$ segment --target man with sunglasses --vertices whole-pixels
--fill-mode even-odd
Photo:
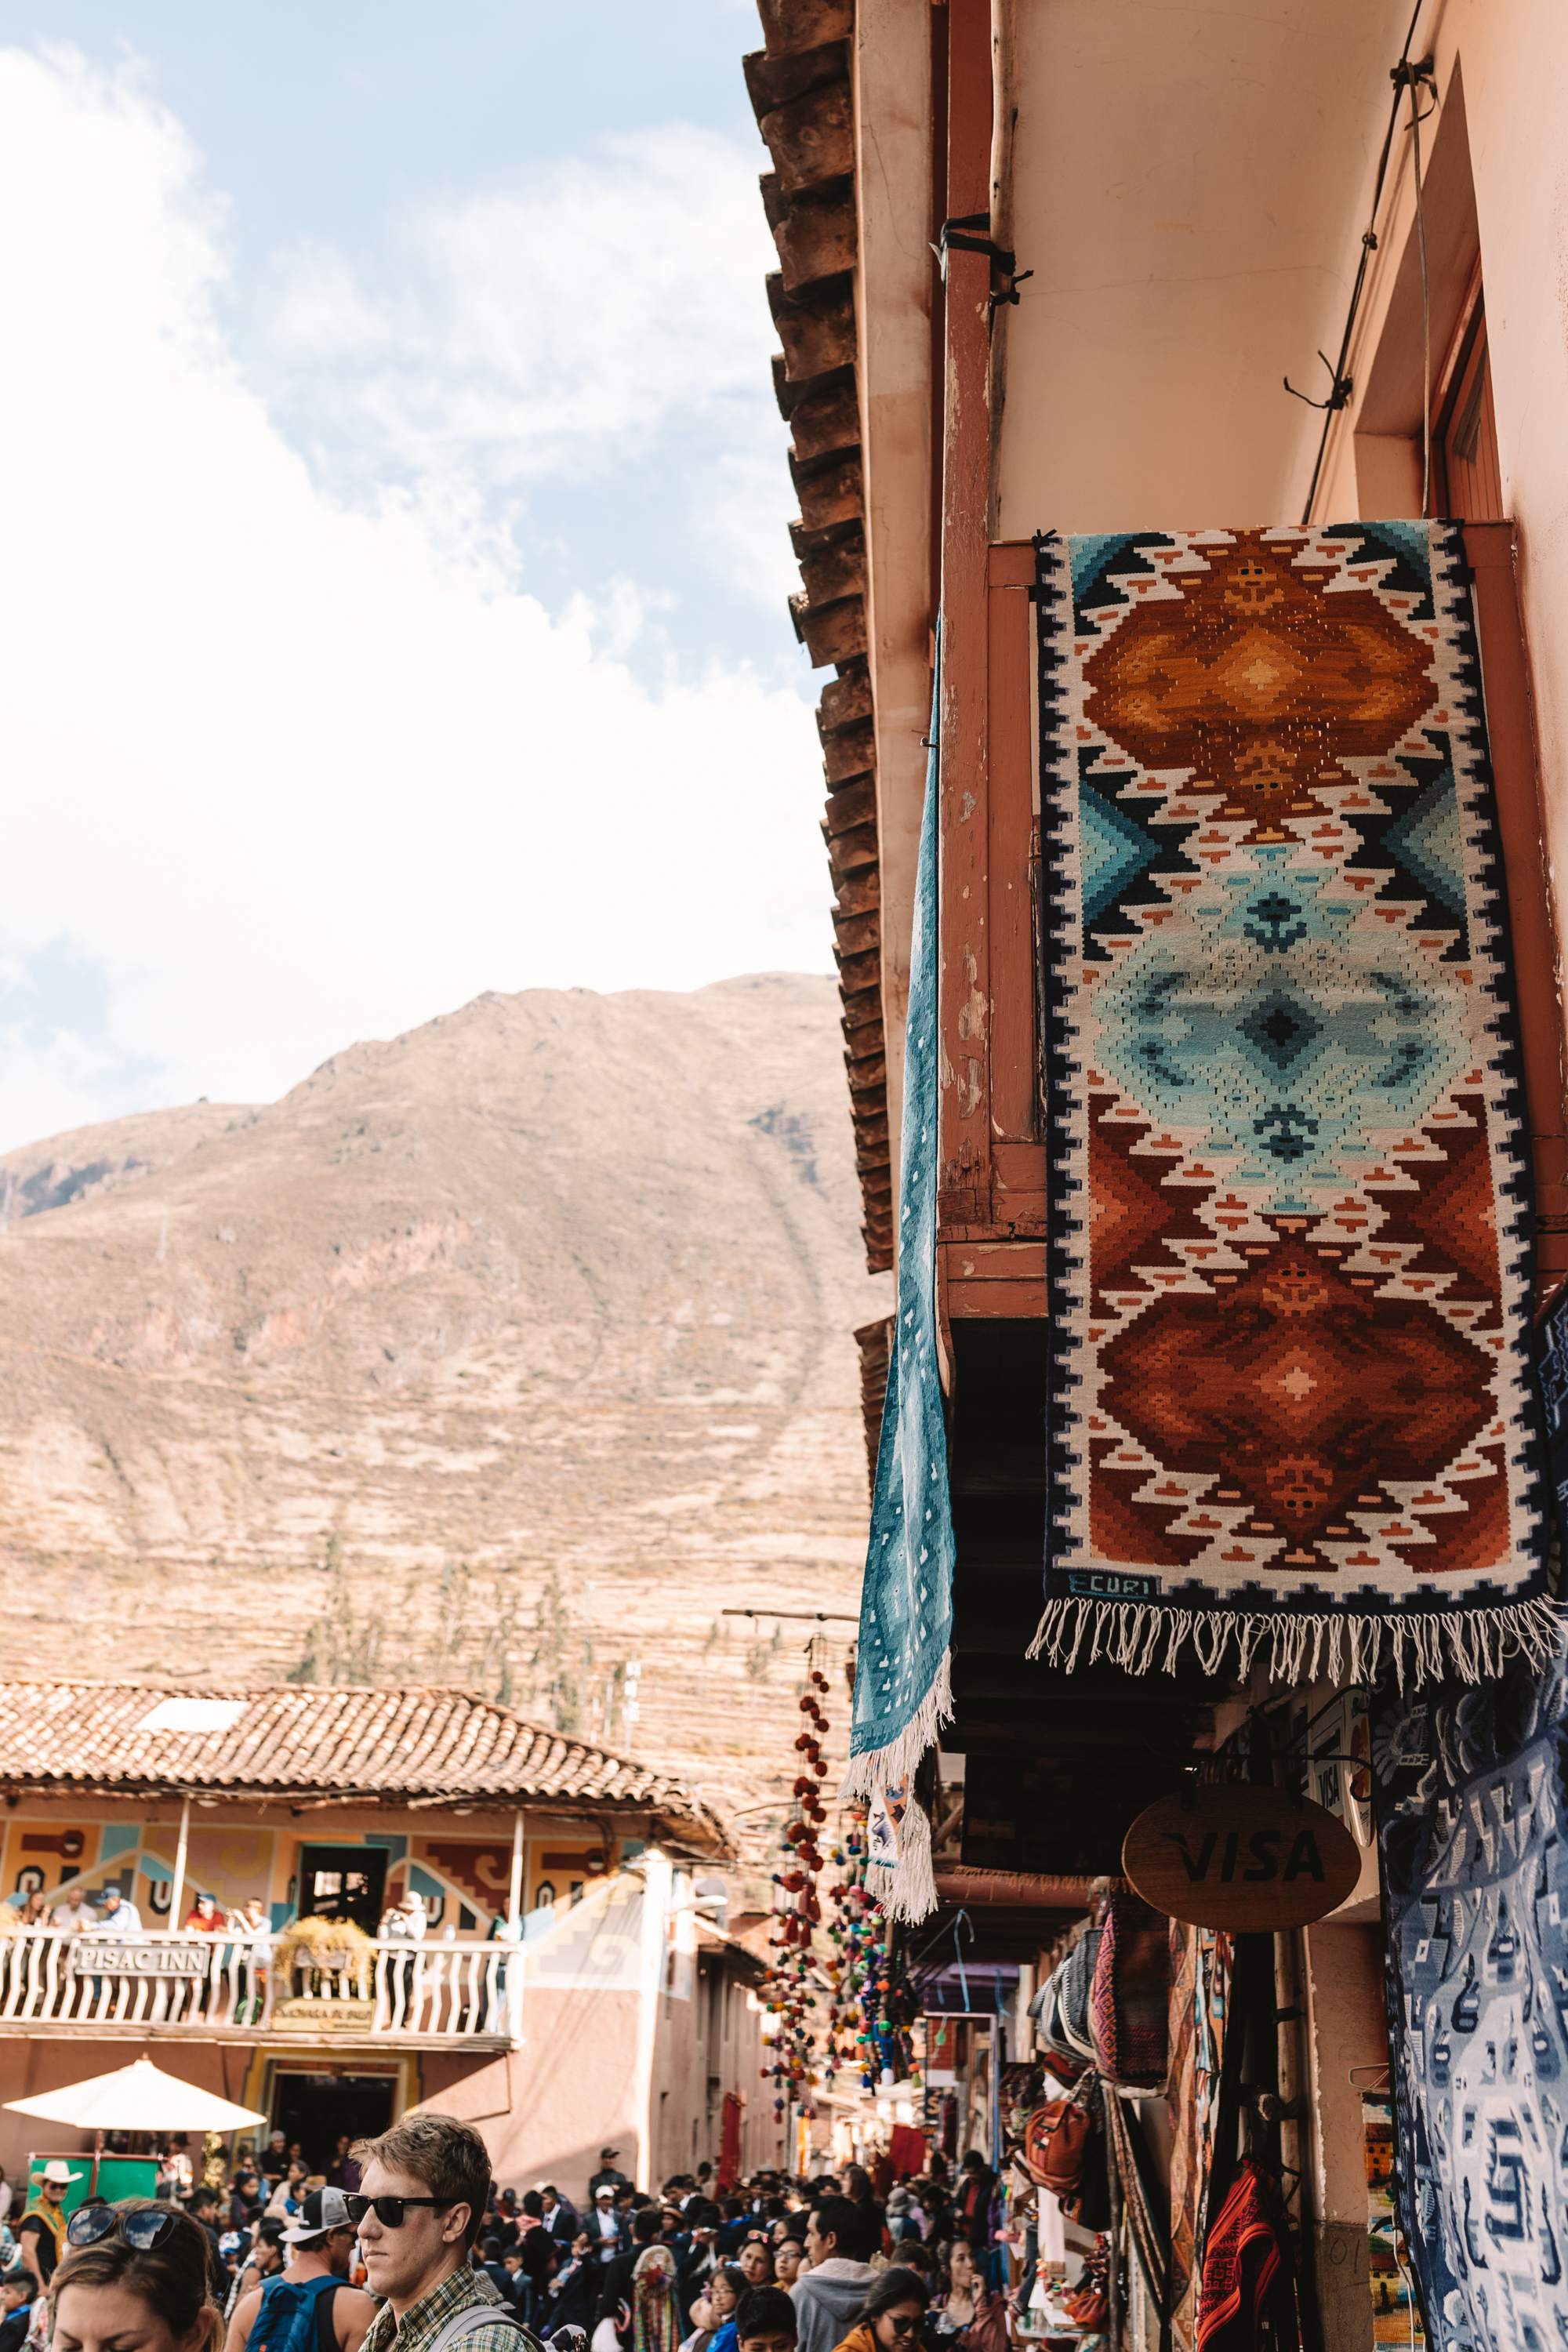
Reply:
[[[529,2352],[538,2342],[506,2312],[497,2289],[470,2265],[469,2254],[485,2213],[490,2182],[489,2157],[482,2137],[472,2126],[443,2116],[416,2112],[376,2138],[359,2143],[353,2153],[363,2167],[362,2191],[344,2200],[358,2233],[371,2293],[384,2299],[365,2337],[362,2352],[444,2352],[460,2342],[463,2352]]]
[[[373,2297],[349,2285],[355,2234],[343,2192],[330,2186],[307,2193],[295,2223],[280,2231],[279,2242],[288,2254],[287,2267],[260,2283],[237,2302],[227,2333],[224,2352],[246,2352],[253,2336],[258,2347],[280,2342],[292,2333],[291,2318],[308,2298],[309,2352],[358,2352],[377,2311]]]

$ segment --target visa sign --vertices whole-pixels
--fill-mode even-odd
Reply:
[[[1123,1872],[1136,1890],[1156,1910],[1188,1924],[1257,1933],[1306,1924],[1337,1909],[1354,1891],[1362,1872],[1362,1851],[1345,1826],[1324,1808],[1270,1786],[1204,1784],[1151,1806],[1135,1821],[1123,1843]]]

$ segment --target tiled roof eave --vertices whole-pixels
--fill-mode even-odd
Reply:
[[[818,714],[828,794],[822,828],[828,849],[848,1083],[868,1271],[889,1270],[893,1261],[894,1212],[880,978],[881,935],[876,794],[877,753],[867,630],[867,559],[854,278],[858,264],[854,110],[849,76],[854,0],[758,0],[765,47],[742,59],[747,89],[774,168],[761,180],[763,206],[781,265],[766,284],[782,349],[773,362],[775,394],[793,436],[789,464],[802,503],[791,534],[804,585],[788,602],[792,622],[815,667],[837,669],[821,695]]]
[[[731,1850],[721,1821],[684,1783],[637,1762],[531,1724],[494,1702],[447,1685],[399,1690],[306,1685],[221,1691],[137,1685],[37,1682],[0,1683],[0,1790],[14,1798],[109,1796],[135,1801],[209,1793],[226,1801],[317,1809],[337,1804],[384,1808],[505,1810],[531,1805],[647,1820],[671,1844],[720,1857]],[[181,1698],[240,1704],[244,1712],[230,1727],[155,1733],[140,1727],[160,1701]]]

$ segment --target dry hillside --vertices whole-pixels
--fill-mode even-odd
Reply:
[[[864,1276],[834,988],[827,979],[768,974],[685,994],[493,993],[390,1043],[354,1045],[269,1107],[198,1105],[61,1135],[0,1160],[0,1540],[6,1574],[5,1672],[391,1681],[430,1675],[508,1696],[524,1711],[686,1770],[723,1811],[758,1800],[787,1755],[804,1626],[721,1618],[723,1606],[855,1608],[867,1499],[852,1327],[887,1309],[887,1282]],[[636,1714],[627,1718],[626,1662],[641,1661]]]

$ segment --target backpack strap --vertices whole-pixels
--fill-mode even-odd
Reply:
[[[337,2288],[344,2283],[333,2277],[330,2287],[318,2294],[315,2304],[315,2352],[336,2352],[336,2339],[333,2315]]]
[[[452,2347],[482,2326],[500,2324],[515,2330],[519,2340],[519,2352],[545,2352],[539,2339],[518,2319],[502,2305],[481,2301],[466,2307],[447,2323],[426,2348],[425,2352],[450,2352]]]

